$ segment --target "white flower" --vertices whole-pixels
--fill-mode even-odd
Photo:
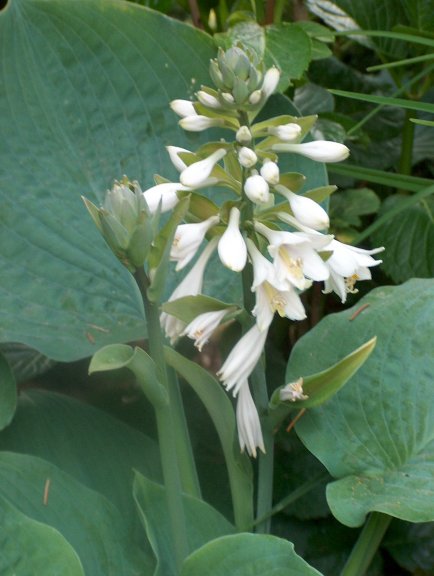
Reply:
[[[177,99],[170,102],[170,106],[173,111],[179,116],[183,118],[189,116],[193,116],[197,115],[196,111],[192,102],[188,100]]]
[[[226,149],[219,149],[206,158],[189,165],[180,175],[180,180],[183,185],[192,188],[198,187],[204,184],[209,178],[214,167],[220,159],[221,160],[226,154]]]
[[[270,160],[266,160],[260,170],[261,175],[269,184],[273,186],[279,183],[280,174],[278,164]]]
[[[224,233],[221,237],[218,244],[218,251],[221,262],[229,269],[239,272],[244,268],[247,260],[247,248],[243,237],[239,229],[240,211],[235,207],[233,207],[230,212],[229,221],[228,225]]]
[[[205,248],[192,268],[180,283],[169,298],[170,302],[186,296],[194,296],[202,292],[203,278],[206,266],[217,244],[217,239],[212,239]],[[160,316],[160,323],[165,332],[166,336],[170,339],[171,344],[175,343],[185,328],[185,323],[181,320],[170,314],[163,312]]]
[[[345,145],[330,141],[319,140],[311,142],[299,144],[287,143],[279,143],[271,145],[271,149],[277,152],[293,152],[307,157],[313,160],[321,162],[328,162],[330,163],[344,161],[349,155],[349,150]]]
[[[206,116],[196,114],[183,117],[179,122],[179,124],[183,129],[187,131],[198,132],[202,131],[211,127],[222,126],[224,125],[224,120],[220,118],[210,118]]]
[[[187,166],[183,160],[179,156],[180,153],[190,153],[190,151],[186,149],[179,147],[171,146],[167,146],[166,149],[169,154],[171,162],[178,171],[182,172]]]
[[[276,185],[276,190],[288,200],[294,215],[302,224],[316,230],[321,230],[330,226],[329,218],[327,213],[319,204],[308,197],[296,194],[285,187],[281,185]]]
[[[332,240],[323,250],[333,250],[333,253],[325,263],[328,267],[330,271],[330,277],[325,283],[325,288],[324,293],[335,292],[341,299],[342,303],[346,303],[347,293],[357,293],[355,286],[357,281],[362,280],[371,279],[371,273],[369,268],[381,264],[382,260],[375,260],[371,255],[384,251],[383,247],[370,250],[366,250],[344,244],[336,240]]]
[[[191,261],[209,229],[219,222],[219,216],[212,216],[206,220],[198,223],[182,224],[177,227],[171,249],[170,256],[170,260],[177,261],[176,272],[182,269]]]
[[[249,103],[253,105],[255,105],[259,103],[261,99],[262,95],[262,94],[261,90],[256,90],[250,94],[249,99]]]
[[[244,191],[248,198],[253,202],[259,204],[267,203],[269,200],[269,186],[266,180],[260,175],[256,174],[251,176],[246,179],[244,186]]]
[[[265,449],[260,422],[258,413],[249,389],[247,380],[241,387],[239,392],[236,409],[238,435],[241,451],[242,452],[247,449],[248,454],[256,458],[257,453],[256,448],[258,448],[265,454]]]
[[[238,154],[238,159],[240,164],[245,168],[252,168],[256,164],[258,159],[256,153],[251,149],[244,146],[239,149]]]
[[[264,97],[267,98],[273,94],[277,88],[280,78],[280,71],[274,66],[267,70],[264,76],[264,79],[261,91]]]
[[[255,222],[255,229],[269,240],[268,251],[273,258],[276,277],[279,283],[288,282],[288,287],[293,286],[301,290],[309,288],[311,283],[306,276],[312,280],[321,281],[329,278],[329,269],[316,251],[330,242],[332,236],[325,236],[318,233],[310,235],[306,233],[271,230],[259,222]]]
[[[145,191],[143,194],[151,213],[155,213],[161,203],[161,212],[165,212],[172,209],[177,204],[178,200],[177,191],[182,191],[190,189],[179,183],[166,182],[154,186]]]
[[[252,135],[248,127],[246,126],[242,126],[237,130],[236,135],[236,140],[239,144],[246,145],[251,143],[252,139]]]
[[[196,93],[196,95],[200,103],[205,106],[212,109],[218,109],[222,108],[222,106],[218,99],[214,96],[206,92],[206,91],[201,90]]]
[[[290,142],[298,138],[302,131],[301,127],[297,124],[293,123],[289,123],[284,125],[279,126],[269,127],[268,130],[269,134],[273,135],[277,137],[281,140],[286,142]]]
[[[189,337],[191,339],[195,340],[194,345],[200,352],[204,344],[206,344],[214,331],[218,326],[222,320],[228,313],[228,309],[222,309],[224,310],[212,311],[200,314],[191,322],[187,326],[181,335]]]
[[[261,356],[265,343],[268,330],[260,330],[255,323],[249,331],[245,333],[232,350],[226,360],[217,374],[220,379],[227,390],[233,390],[233,396],[236,396],[242,386],[246,381],[254,369]]]

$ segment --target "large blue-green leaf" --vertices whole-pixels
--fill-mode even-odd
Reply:
[[[124,519],[121,514],[105,497],[81,484],[55,466],[39,458],[32,456],[8,452],[0,452],[0,482],[3,497],[8,503],[4,507],[0,501],[0,533],[7,527],[3,523],[9,503],[28,517],[53,527],[70,543],[79,557],[85,573],[94,576],[109,576],[132,575],[141,570],[147,575],[152,567],[152,557],[146,556],[129,542]]]
[[[295,553],[293,544],[285,540],[273,536],[254,534],[237,534],[216,539],[210,542],[189,556],[184,563],[181,574],[185,576],[229,576],[289,576],[321,576],[317,570],[310,566],[300,557]]]
[[[17,400],[17,391],[15,379],[7,360],[0,351],[0,430],[6,427],[11,421],[15,411]]]
[[[350,526],[360,526],[369,511],[379,511],[411,522],[434,521],[434,397],[432,388],[434,325],[434,280],[411,280],[399,287],[376,288],[351,309],[325,318],[296,345],[290,360],[290,376],[297,377],[307,366],[311,371],[321,369],[370,337],[377,335],[377,346],[372,355],[346,386],[327,403],[306,413],[297,425],[297,431],[305,445],[319,458],[336,480],[327,487],[327,498],[333,513],[341,522]]]
[[[33,520],[20,512],[4,499],[0,497],[0,508],[3,513],[0,535],[0,544],[2,552],[0,556],[0,573],[6,576],[16,574],[23,576],[56,576],[60,573],[64,576],[84,576],[81,563],[75,551],[58,531],[47,525]]]

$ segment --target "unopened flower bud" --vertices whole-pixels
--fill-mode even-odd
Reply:
[[[252,135],[248,127],[246,126],[241,126],[236,133],[236,140],[239,144],[246,145],[251,143],[252,139]]]
[[[244,191],[247,196],[252,202],[260,204],[267,203],[269,200],[269,186],[266,180],[260,175],[256,174],[247,178],[244,187]]]
[[[221,95],[223,99],[223,100],[229,104],[234,104],[235,101],[233,96],[231,93],[227,92],[223,92]]]
[[[238,159],[240,164],[245,168],[252,168],[257,162],[257,156],[255,152],[251,149],[247,147],[243,146],[238,152]]]
[[[287,198],[294,215],[299,222],[304,225],[315,230],[321,230],[329,227],[329,218],[327,212],[316,202],[308,197],[296,194],[281,185],[277,185],[276,190]]]
[[[218,251],[221,262],[229,269],[237,272],[243,270],[247,260],[247,248],[243,237],[239,229],[240,211],[235,207],[233,207],[230,212],[229,223],[224,233],[221,237],[218,244]]]
[[[204,159],[189,165],[181,174],[180,180],[183,185],[192,188],[200,187],[209,177],[216,163],[226,155],[226,149],[218,149],[208,157]]]
[[[277,68],[273,66],[273,67],[267,70],[264,76],[264,79],[262,87],[262,94],[266,99],[275,92],[279,82],[280,78],[280,72]]]
[[[302,131],[301,127],[297,124],[293,123],[289,123],[281,126],[269,127],[268,130],[269,134],[273,135],[283,141],[288,142],[295,140],[299,137]]]
[[[321,162],[331,162],[329,163],[344,161],[349,155],[349,150],[345,145],[331,141],[318,140],[311,142],[299,144],[285,143],[281,143],[272,145],[272,150],[279,152],[293,152],[307,157],[313,160]]]
[[[252,92],[249,97],[249,103],[253,105],[255,105],[259,103],[261,99],[262,95],[261,90],[256,90]]]
[[[266,160],[260,170],[261,175],[269,184],[273,186],[278,184],[280,176],[279,168],[277,164],[270,160]]]
[[[185,117],[197,115],[196,111],[192,102],[188,100],[177,99],[170,102],[170,106],[173,111],[179,116],[183,118]]]
[[[196,95],[200,103],[205,106],[212,109],[220,109],[223,107],[222,106],[219,100],[214,96],[203,90],[201,90],[196,93]]]
[[[220,118],[211,118],[201,115],[196,115],[192,116],[187,116],[183,118],[179,121],[179,124],[184,130],[194,132],[199,132],[207,129],[211,127],[221,126],[224,124],[224,120]]]

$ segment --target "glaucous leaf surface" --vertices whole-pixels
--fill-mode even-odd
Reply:
[[[9,452],[0,452],[0,483],[2,487],[2,496],[7,503],[0,511],[3,520],[5,510],[11,505],[27,516],[38,522],[51,526],[61,534],[75,550],[80,559],[84,573],[94,576],[106,576],[133,575],[138,569],[143,570],[152,563],[152,559],[147,557],[130,544],[127,535],[125,520],[120,512],[101,494],[89,489],[50,463],[33,456]]]
[[[64,576],[84,576],[82,565],[76,553],[72,547],[59,532],[50,526],[34,520],[23,514],[3,498],[0,498],[0,507],[2,514],[2,528],[0,532],[0,546],[2,551],[0,557],[0,573],[6,575],[18,574],[22,576],[56,576],[60,574]]]
[[[15,412],[17,401],[17,391],[15,378],[7,360],[4,355],[0,353],[0,430],[6,427],[11,421]]]
[[[321,576],[317,570],[310,566],[300,557],[295,553],[293,545],[287,541],[274,536],[242,533],[234,535],[221,537],[208,543],[188,557],[185,561],[180,576],[226,576],[262,576],[266,575],[279,576]]]
[[[327,498],[330,508],[338,520],[349,526],[360,526],[369,511],[379,511],[408,521],[419,522],[434,520],[434,398],[432,390],[434,323],[433,280],[414,279],[398,287],[382,287],[374,290],[349,310],[325,318],[295,346],[289,362],[289,373],[295,380],[303,370],[317,371],[369,337],[377,336],[377,346],[370,358],[347,385],[327,403],[306,413],[297,425],[296,430],[305,445],[327,468],[336,481],[328,485]]]

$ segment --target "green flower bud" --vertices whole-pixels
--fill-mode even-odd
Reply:
[[[125,177],[121,182],[115,182],[112,189],[107,192],[103,206],[99,208],[83,197],[85,204],[102,235],[111,249],[121,262],[131,271],[144,265],[152,239],[152,229],[151,216],[143,194],[137,182],[130,183]]]

